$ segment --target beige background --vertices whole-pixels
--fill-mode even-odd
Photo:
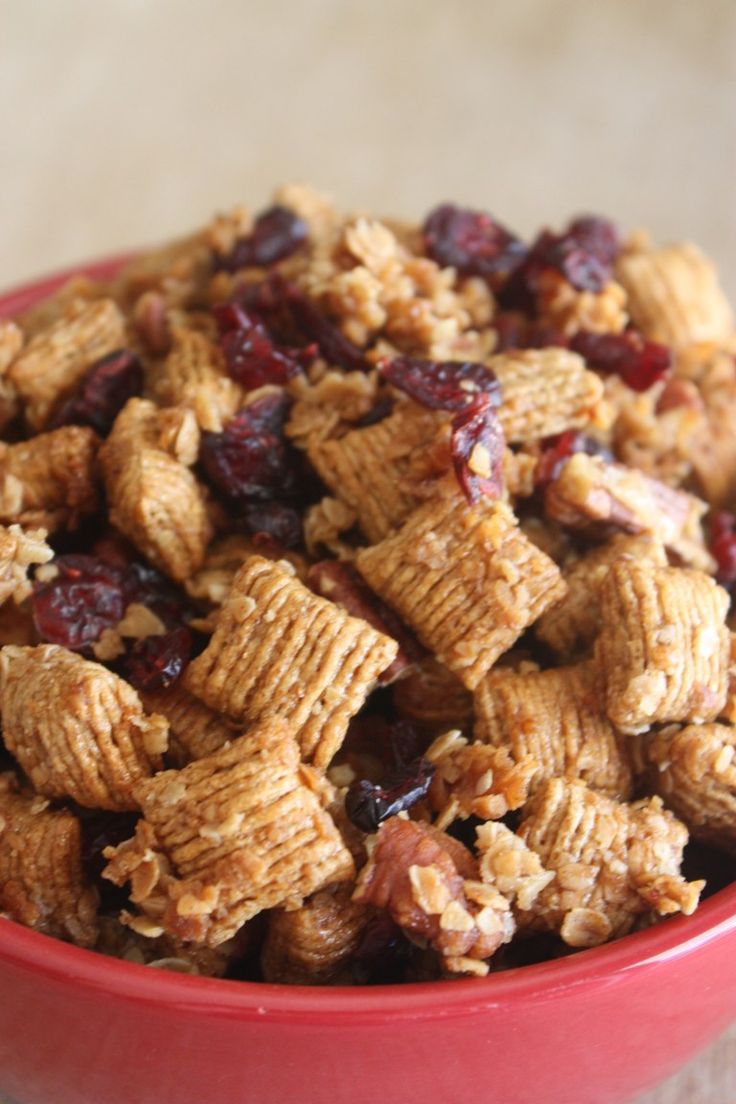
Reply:
[[[301,178],[333,193],[347,205],[417,216],[447,197],[487,207],[510,226],[526,233],[585,209],[612,214],[626,226],[647,226],[660,238],[692,237],[714,256],[736,298],[736,0],[373,0],[289,0],[0,0],[0,287],[100,253],[154,241],[190,228],[218,209],[242,200],[260,205],[277,182]],[[642,1099],[641,1104],[732,1104],[736,1099],[736,1030],[676,1080]]]

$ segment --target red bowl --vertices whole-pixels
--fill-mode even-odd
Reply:
[[[626,1101],[674,1071],[736,1018],[736,884],[713,895],[691,918],[677,917],[612,944],[564,959],[476,979],[364,989],[315,989],[197,978],[141,967],[71,947],[0,919],[0,1089],[20,1104],[328,1104],[465,1104],[477,1098],[488,1104],[610,1104]],[[0,297],[0,317],[14,314],[56,289],[70,271]],[[113,259],[72,271],[108,276],[121,262]]]

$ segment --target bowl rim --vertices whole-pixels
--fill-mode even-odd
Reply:
[[[516,1005],[519,1000],[541,1002],[554,1000],[562,993],[614,983],[629,971],[653,969],[657,964],[676,960],[700,950],[736,930],[736,882],[714,893],[688,917],[677,915],[608,944],[548,962],[514,968],[481,978],[356,987],[339,986],[319,988],[199,977],[148,967],[73,946],[0,916],[0,960],[29,973],[154,1006],[176,1007],[241,1020],[259,1020],[337,1024],[346,1020],[363,1024],[444,1018]],[[80,274],[101,280],[113,276],[138,250],[68,266],[46,276],[0,291],[0,318],[12,318],[62,286],[68,280]]]

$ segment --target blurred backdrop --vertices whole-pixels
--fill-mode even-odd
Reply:
[[[629,227],[648,226],[660,239],[693,237],[717,259],[731,294],[736,296],[736,0],[395,0],[206,0],[0,0],[0,286],[92,255],[167,238],[205,220],[211,212],[241,201],[261,205],[275,183],[302,179],[334,194],[345,205],[420,217],[433,203],[447,198],[487,207],[509,226],[525,233],[583,210],[609,213]]]

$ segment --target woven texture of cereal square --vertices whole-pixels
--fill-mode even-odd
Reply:
[[[186,580],[201,566],[212,533],[204,493],[188,466],[196,460],[198,445],[198,430],[192,415],[184,411],[160,411],[148,400],[131,399],[117,417],[110,435],[99,453],[110,507],[110,519],[140,550],[152,563],[178,582]]]
[[[146,716],[134,688],[101,665],[54,645],[40,645],[34,648],[8,645],[0,653],[1,712],[4,741],[39,793],[52,797],[70,797],[81,805],[99,809],[121,810],[137,808],[133,793],[134,783],[161,768],[161,755],[166,748],[168,726],[163,716]]]
[[[218,617],[214,634],[206,650],[190,664],[185,676],[186,687],[212,707],[236,721],[253,721],[277,715],[288,719],[297,732],[303,758],[325,768],[344,739],[349,719],[359,710],[378,675],[395,659],[397,643],[324,598],[316,596],[295,578],[289,564],[252,556],[240,569]]]
[[[210,755],[240,734],[237,728],[221,715],[208,708],[205,704],[182,687],[179,682],[169,687],[157,690],[140,692],[141,701],[148,712],[162,715],[169,722],[169,740],[166,759],[178,767],[184,766],[190,762]]]
[[[530,783],[532,791],[548,778],[582,779],[592,788],[617,798],[630,797],[632,783],[631,770],[624,742],[603,712],[603,686],[594,663],[585,663],[578,666],[519,674],[499,668],[490,672],[477,688],[475,698],[475,735],[479,739],[508,750],[514,761],[521,763],[530,756],[537,766]]]
[[[470,689],[474,689],[493,664],[544,611],[563,595],[565,588],[558,567],[524,537],[508,505],[487,499],[471,507],[452,481],[443,482],[434,498],[415,511],[397,535],[359,553],[355,563],[371,587],[414,629],[422,643]]]
[[[706,571],[714,570],[714,563],[705,546],[701,521],[708,508],[706,503],[693,495],[671,487],[636,470],[619,464],[614,464],[581,452],[574,455],[564,464],[557,478],[549,484],[545,493],[545,512],[551,519],[571,528],[596,531],[602,527],[612,525],[630,533],[650,533],[656,537],[683,562]]]
[[[81,862],[81,832],[79,820],[68,811],[49,811],[47,800],[19,793],[13,774],[1,774],[0,779],[0,912],[21,923],[40,931],[69,940],[83,947],[94,946],[97,936],[97,892],[86,884]]]
[[[616,266],[617,277],[628,294],[627,308],[636,327],[648,338],[679,348],[700,342],[726,343],[733,335],[734,321],[730,306],[719,284],[714,266],[695,245],[687,243],[655,249],[622,252]]]
[[[680,911],[689,915],[695,910],[704,882],[687,882],[679,873],[683,850],[688,837],[686,827],[665,809],[657,796],[628,806],[591,790],[582,782],[553,779],[545,783],[525,807],[518,835],[538,855],[544,868],[556,876],[540,893],[525,922],[531,928],[558,931],[564,941],[574,947],[594,946],[629,932],[639,916],[652,910],[662,915]]]
[[[135,792],[146,818],[137,825],[135,838],[105,852],[110,863],[104,875],[119,884],[131,879],[131,898],[149,922],[178,937],[211,946],[219,946],[262,909],[299,907],[305,897],[333,883],[352,880],[355,866],[333,822],[300,776],[299,748],[286,721],[272,717],[217,752],[178,771],[165,771],[138,785]]]
[[[54,552],[45,542],[46,533],[43,529],[24,532],[18,525],[11,525],[9,529],[0,525],[0,606],[12,597],[17,605],[31,593],[31,584],[26,575],[30,565],[46,563],[53,558]]]
[[[371,913],[368,908],[351,899],[353,888],[352,883],[319,892],[307,900],[300,909],[292,911],[276,910],[270,915],[268,929],[261,956],[262,973],[265,981],[275,983],[316,985],[351,980],[348,973],[343,979],[340,974],[357,949]]]
[[[581,428],[589,422],[592,409],[603,394],[603,386],[599,377],[586,369],[585,361],[578,355],[562,348],[547,348],[503,353],[489,358],[488,365],[495,373],[501,385],[502,399],[498,414],[506,440],[512,444],[559,434],[569,429]]]
[[[684,821],[693,837],[736,856],[736,729],[722,724],[705,724],[700,726],[688,726],[678,731],[664,729],[646,739],[646,756],[650,766],[648,778],[653,788],[673,812]]]
[[[86,305],[70,318],[62,318],[32,338],[10,366],[8,376],[25,402],[24,412],[27,423],[35,432],[44,427],[58,402],[69,395],[75,388],[91,365],[103,356],[127,345],[125,320],[116,304],[110,299],[102,299]]]
[[[605,683],[606,709],[610,720],[624,733],[639,733],[656,723],[683,721],[697,722],[714,720],[726,702],[730,645],[725,619],[729,604],[729,595],[705,574],[684,569],[651,567],[621,560],[612,566],[601,587],[602,629],[595,646],[595,655]]]
[[[413,403],[402,403],[392,415],[375,425],[350,431],[342,437],[315,443],[306,450],[310,461],[322,479],[338,498],[355,511],[360,527],[370,542],[380,541],[404,521],[422,499],[417,486],[429,475],[428,456],[445,420],[440,413],[424,410]]]
[[[612,563],[621,558],[663,566],[667,565],[666,553],[658,540],[646,534],[635,536],[617,534],[602,546],[592,549],[562,571],[568,587],[567,593],[559,603],[544,613],[535,626],[535,635],[559,655],[566,656],[578,649],[585,649],[593,643],[601,624],[599,592],[600,586]]]
[[[151,387],[152,397],[163,406],[181,405],[192,408],[201,429],[214,432],[222,432],[223,426],[244,403],[244,390],[225,373],[224,357],[218,347],[204,334],[192,329],[180,328],[174,330],[172,337],[172,349],[154,374]]]
[[[95,512],[99,501],[95,461],[100,439],[92,429],[70,425],[0,449],[0,523],[18,522],[25,527],[41,526],[51,532],[61,528],[76,528],[82,516]]]

